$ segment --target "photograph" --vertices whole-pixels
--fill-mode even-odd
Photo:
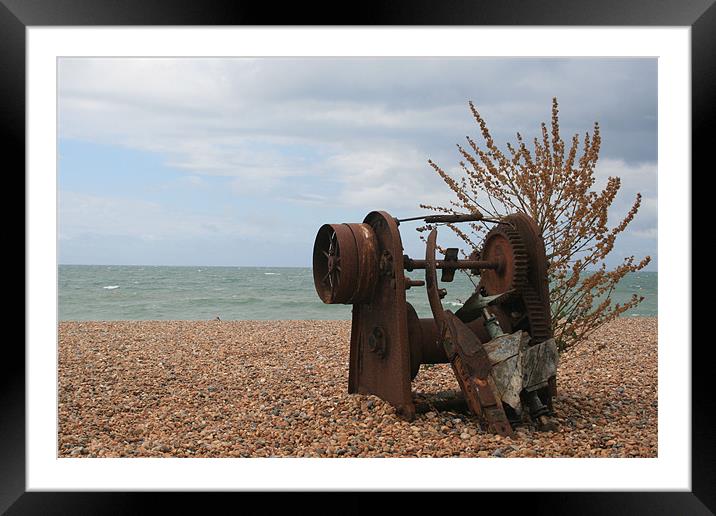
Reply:
[[[470,458],[486,460],[518,458],[659,458],[658,333],[658,275],[659,77],[658,57],[392,57],[112,57],[56,57],[57,319],[57,460],[111,458]]]

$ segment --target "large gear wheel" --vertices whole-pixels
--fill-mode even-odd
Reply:
[[[519,232],[508,223],[500,223],[486,234],[480,254],[480,260],[496,262],[500,265],[495,269],[486,269],[480,272],[481,279],[480,284],[485,290],[487,295],[495,295],[512,290],[521,291],[527,283],[528,255],[527,250]]]
[[[547,263],[545,249],[539,230],[531,218],[523,214],[512,214],[505,217],[486,235],[480,254],[481,260],[498,262],[498,269],[481,271],[480,287],[485,290],[485,295],[494,295],[513,290],[516,294],[498,309],[511,317],[510,331],[525,330],[532,336],[531,344],[537,344],[552,337],[551,318],[547,277]]]

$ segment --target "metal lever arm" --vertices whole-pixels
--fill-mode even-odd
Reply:
[[[427,240],[425,264],[425,278],[427,294],[430,306],[440,335],[444,331],[445,315],[440,299],[436,269],[436,261],[435,254],[436,246],[437,230],[433,229],[430,233]]]
[[[458,319],[453,313],[444,311],[440,299],[438,288],[435,257],[437,230],[433,229],[430,233],[427,240],[425,264],[427,293],[431,309],[438,329],[438,333],[469,408],[479,417],[485,419],[490,430],[505,436],[512,435],[512,430],[494,386],[494,382],[488,377],[491,365],[485,350],[473,332]]]
[[[442,215],[433,215],[424,217],[424,221],[427,223],[451,223],[470,222],[479,221],[483,219],[483,215],[478,211],[468,214]]]
[[[423,220],[427,223],[449,223],[472,222],[484,220],[483,213],[476,211],[468,214],[455,214],[435,215],[419,216],[399,219],[395,219],[398,223],[403,222],[419,220]]]

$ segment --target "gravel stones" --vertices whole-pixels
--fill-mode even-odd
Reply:
[[[558,427],[555,432],[539,432],[528,425],[520,426],[510,439],[480,431],[474,416],[457,412],[429,411],[409,423],[397,417],[392,406],[375,396],[348,395],[347,388],[350,321],[173,321],[61,322],[59,330],[59,457],[585,457],[657,457],[657,318],[620,318],[601,328],[593,337],[561,355],[558,373],[558,395],[554,403]],[[412,385],[415,392],[430,393],[459,388],[448,364],[423,367]]]

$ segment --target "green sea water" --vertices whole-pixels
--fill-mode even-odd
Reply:
[[[312,270],[307,268],[211,267],[72,265],[60,265],[58,269],[59,320],[207,320],[219,317],[223,320],[268,320],[351,319],[351,307],[344,305],[326,305],[321,302],[314,289]],[[625,302],[634,293],[646,297],[643,302],[624,316],[657,316],[657,272],[636,272],[625,277],[612,295],[613,302]],[[456,310],[475,288],[465,274],[456,274],[454,282],[441,284],[449,293],[443,300],[444,308]],[[420,317],[432,317],[424,287],[414,287],[406,292],[408,300],[416,309]],[[412,274],[413,279],[421,279],[419,271]]]

